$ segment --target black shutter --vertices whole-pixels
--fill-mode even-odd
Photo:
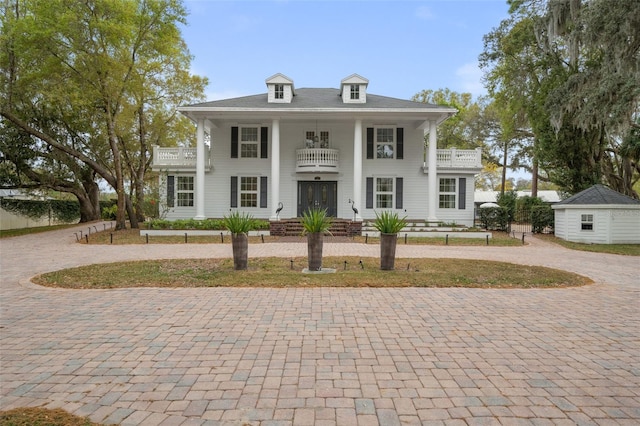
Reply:
[[[167,207],[174,207],[175,195],[175,177],[173,176],[167,176],[167,197],[166,201],[167,203]]]
[[[238,127],[231,127],[231,158],[238,158]]]
[[[466,209],[466,178],[459,178],[458,183],[458,209],[462,210]]]
[[[236,176],[231,176],[231,183],[230,192],[231,196],[230,201],[230,207],[233,208],[237,208],[238,204],[238,177]]]
[[[403,207],[403,179],[402,177],[398,177],[397,179],[396,177],[396,209],[402,209]]]
[[[366,180],[366,208],[370,209],[373,208],[373,178],[371,177],[367,177]]]
[[[268,158],[268,127],[261,127],[261,137],[260,154],[260,158]]]
[[[366,158],[369,159],[373,159],[374,157],[374,128],[367,128],[366,133]]]
[[[267,208],[267,178],[266,176],[262,176],[261,178],[260,176],[260,208]]]
[[[403,128],[397,128],[396,131],[396,158],[399,159],[403,159],[404,148],[403,143]]]

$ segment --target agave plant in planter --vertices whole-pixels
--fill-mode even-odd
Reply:
[[[300,220],[303,227],[303,232],[307,235],[308,247],[308,271],[318,271],[322,269],[322,262],[323,240],[324,233],[328,231],[331,226],[332,220],[327,214],[327,209],[312,208],[304,212]]]
[[[236,211],[223,218],[223,226],[231,233],[234,264],[234,270],[246,270],[248,262],[248,232],[254,229],[256,225],[256,222],[252,215]]]
[[[400,218],[396,212],[384,211],[379,214],[376,211],[376,218],[372,225],[380,232],[380,245],[381,249],[380,266],[381,270],[393,270],[395,262],[395,254],[397,242],[397,234],[406,226],[406,222],[405,218]]]

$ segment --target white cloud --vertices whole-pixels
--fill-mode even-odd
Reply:
[[[425,6],[420,6],[416,11],[416,15],[419,19],[426,20],[431,20],[435,18],[434,14],[432,12],[429,8]]]
[[[487,93],[482,83],[482,72],[477,63],[473,63],[466,63],[456,69],[455,73],[458,78],[459,84],[463,92],[468,92],[475,96],[483,95]]]

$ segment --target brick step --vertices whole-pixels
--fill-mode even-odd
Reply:
[[[285,219],[275,222],[271,222],[270,227],[271,235],[288,236],[302,236],[304,228],[298,219]],[[334,219],[331,227],[327,235],[340,236],[347,236],[360,235],[361,225],[359,222],[356,227],[352,221],[343,219]]]

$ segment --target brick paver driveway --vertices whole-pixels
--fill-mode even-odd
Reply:
[[[638,258],[570,251],[533,240],[531,245],[516,248],[398,246],[398,257],[452,257],[490,259],[549,266],[579,272],[592,278],[596,284],[581,288],[546,290],[422,289],[231,289],[227,288],[92,290],[74,291],[38,288],[27,281],[35,273],[90,263],[149,258],[231,256],[230,245],[85,246],[76,244],[72,231],[65,231],[1,240],[0,410],[23,406],[60,407],[98,422],[153,425],[246,424],[274,425],[525,424],[640,424],[640,263]],[[250,245],[250,256],[305,256],[304,243]],[[325,245],[325,255],[378,256],[378,246],[345,243]]]

